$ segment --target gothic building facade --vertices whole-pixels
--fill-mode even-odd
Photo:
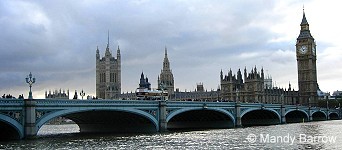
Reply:
[[[101,59],[99,50],[97,47],[96,54],[96,95],[98,98],[105,99],[114,99],[118,98],[121,93],[121,61],[120,50],[119,45],[117,51],[116,58],[113,56],[110,50],[109,43],[109,35],[108,37],[108,41],[107,46],[105,52],[105,54]]]
[[[293,104],[298,104],[298,91],[291,90],[291,83],[288,89],[280,88],[272,86],[272,79],[268,77],[267,79],[262,68],[259,72],[255,66],[249,73],[245,67],[243,75],[240,69],[237,72],[237,74],[233,74],[232,70],[229,70],[227,75],[223,75],[222,69],[220,75],[220,82],[221,86],[220,97],[221,101],[233,101],[237,102],[258,103],[270,103]]]
[[[213,89],[209,91],[204,89],[203,83],[198,83],[195,90],[193,91],[180,91],[177,88],[172,96],[172,99],[179,101],[207,101],[212,102],[223,101],[221,100],[220,99],[220,95],[219,90],[213,90]]]
[[[292,89],[290,82],[288,88],[280,88],[273,85],[272,80],[269,76],[265,76],[263,68],[258,71],[256,66],[249,71],[248,72],[246,67],[242,70],[239,69],[235,75],[230,69],[225,76],[221,69],[220,76],[220,88],[216,91],[210,91],[204,90],[203,85],[198,87],[196,91],[188,92],[181,92],[174,89],[174,79],[167,53],[167,48],[165,48],[165,55],[161,72],[158,78],[158,89],[168,90],[169,99],[178,100],[192,100],[225,101],[229,101],[255,103],[269,103],[288,104],[295,105],[295,104],[316,106],[318,98],[317,90],[318,92],[316,61],[316,44],[314,39],[310,32],[308,22],[303,11],[303,17],[300,25],[301,29],[295,46],[296,50],[298,77],[298,91]],[[97,48],[96,57],[96,92],[98,97],[108,99],[115,98],[121,91],[121,72],[120,49],[117,50],[117,58],[115,59],[110,52],[108,43],[104,58],[100,58],[99,51]],[[139,87],[150,87],[147,77],[146,79],[142,73]],[[134,93],[133,92],[120,95],[125,99],[134,99]]]
[[[170,64],[167,53],[167,48],[165,48],[165,55],[163,63],[163,69],[161,71],[160,76],[158,76],[158,89],[163,89],[168,91],[170,97],[174,92],[174,79],[172,71],[170,68]]]
[[[244,71],[243,76],[239,68],[235,76],[230,69],[227,75],[224,76],[222,70],[220,74],[221,94],[221,99],[232,101],[262,103],[296,104],[307,105],[313,106],[317,105],[318,97],[317,71],[316,66],[316,45],[315,41],[310,32],[308,23],[304,11],[303,16],[301,24],[300,23],[301,28],[300,33],[297,39],[296,48],[297,65],[298,75],[298,92],[291,88],[291,84],[290,83],[288,89],[278,88],[272,86],[272,82],[269,78],[265,78],[263,68],[259,73],[256,67],[248,73],[245,67]]]

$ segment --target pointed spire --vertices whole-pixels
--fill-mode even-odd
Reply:
[[[305,15],[304,6],[303,7],[303,16],[302,21],[300,25],[307,25],[308,23]]]
[[[220,75],[220,79],[223,80],[223,72],[221,68]]]
[[[165,45],[165,56],[167,59],[167,47]]]
[[[167,55],[167,49],[165,45],[165,55],[163,63],[163,70],[164,70],[167,71],[165,70],[169,71],[170,70],[169,61]]]
[[[309,23],[308,23],[305,15],[304,8],[303,9],[303,17],[300,25],[301,27],[300,33],[297,39],[297,40],[306,38],[310,38],[313,39],[312,35],[311,35],[309,27]]]
[[[108,32],[108,37],[107,46],[105,54],[106,57],[112,57],[112,55],[109,48],[109,29]]]
[[[108,31],[108,36],[107,47],[109,47],[109,28]]]
[[[96,59],[100,59],[99,49],[97,45],[96,54]]]
[[[118,44],[117,55],[117,59],[120,60],[121,60],[120,48]]]
[[[289,80],[289,86],[288,91],[291,91],[291,84]]]
[[[141,74],[141,79],[145,78],[144,77],[143,70]]]

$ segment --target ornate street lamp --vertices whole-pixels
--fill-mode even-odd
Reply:
[[[82,101],[84,96],[85,96],[85,91],[84,93],[83,88],[81,92],[80,93],[81,98],[82,96]]]
[[[32,90],[32,84],[35,83],[35,78],[33,77],[32,79],[32,74],[30,71],[30,73],[26,78],[26,83],[28,83],[30,88],[29,95],[28,99],[33,99],[32,92],[31,88]]]

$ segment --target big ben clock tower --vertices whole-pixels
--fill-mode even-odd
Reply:
[[[301,28],[300,33],[297,39],[296,48],[297,63],[298,75],[299,98],[300,99],[298,103],[303,105],[316,106],[317,104],[318,99],[317,90],[317,80],[316,57],[316,44],[314,39],[311,34],[309,29],[309,25],[306,19],[304,9],[303,12],[303,16],[301,24],[300,23]]]

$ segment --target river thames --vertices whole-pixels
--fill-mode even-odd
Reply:
[[[78,133],[79,129],[77,125],[73,124],[61,125],[45,125],[39,130],[37,139],[27,140],[22,140],[4,141],[0,142],[0,149],[342,149],[342,120],[337,120],[333,121],[312,122],[267,126],[260,126],[243,128],[225,129],[219,129],[192,131],[180,131],[163,133],[118,135],[108,134],[82,134]]]

